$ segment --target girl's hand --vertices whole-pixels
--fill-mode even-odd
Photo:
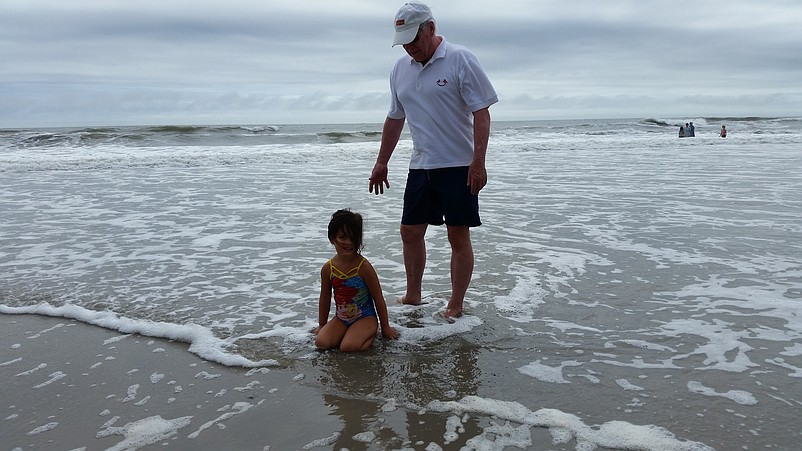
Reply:
[[[382,327],[382,334],[385,338],[393,340],[397,339],[399,335],[397,331],[391,327],[389,326],[387,327]]]
[[[318,326],[311,330],[313,335],[317,335],[320,330],[320,328],[322,327]]]

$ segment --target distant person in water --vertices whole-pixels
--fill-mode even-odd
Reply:
[[[681,125],[679,129],[679,133],[678,137],[680,138],[684,138],[685,136],[685,130],[683,126]]]
[[[315,344],[318,349],[327,349],[338,348],[342,352],[349,352],[365,350],[373,344],[380,322],[382,335],[389,339],[396,339],[399,334],[389,325],[388,314],[377,273],[367,259],[361,255],[363,232],[363,223],[362,216],[347,209],[334,212],[328,226],[328,237],[337,254],[324,264],[321,270],[321,288],[319,302],[319,326],[313,331],[316,335]],[[335,301],[335,314],[329,321],[332,293]]]
[[[686,132],[687,136],[691,137],[695,137],[695,128],[693,122],[689,122],[688,129],[687,127]]]
[[[720,133],[720,137],[722,138],[726,138],[727,136],[727,131],[725,125],[722,125]]]

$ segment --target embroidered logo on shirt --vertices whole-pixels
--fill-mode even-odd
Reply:
[[[438,86],[443,87],[447,85],[448,83],[447,79],[438,79],[436,83],[437,83]]]

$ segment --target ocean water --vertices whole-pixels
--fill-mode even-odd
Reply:
[[[473,230],[477,266],[466,300],[467,315],[450,324],[437,318],[449,295],[449,250],[443,228],[431,228],[427,237],[429,255],[424,282],[424,307],[395,305],[405,286],[398,225],[411,142],[405,133],[390,164],[390,188],[383,197],[368,194],[368,179],[378,148],[381,124],[148,127],[0,130],[0,316],[27,313],[69,318],[119,331],[188,342],[192,353],[229,366],[286,368],[305,375],[303,382],[341,400],[370,400],[406,412],[411,423],[420,411],[443,412],[449,419],[442,430],[446,445],[457,435],[473,435],[472,449],[530,448],[534,449],[796,449],[802,435],[802,118],[695,118],[696,138],[676,138],[682,117],[618,120],[494,122],[488,154],[489,183],[479,196],[483,225]],[[365,215],[365,255],[377,269],[389,304],[390,321],[402,336],[395,342],[379,340],[370,351],[356,356],[314,351],[311,329],[316,325],[320,266],[334,254],[325,232],[332,211],[348,207]],[[538,448],[530,435],[544,427],[551,434],[550,446]],[[385,449],[394,433],[377,427]],[[722,123],[730,130],[727,139],[717,137]]]

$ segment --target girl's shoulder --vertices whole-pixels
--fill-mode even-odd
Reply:
[[[368,259],[364,257],[361,257],[361,262],[359,268],[359,275],[362,276],[365,274],[374,274],[376,273],[374,268]]]
[[[330,259],[325,261],[321,268],[321,274],[327,274],[331,271],[330,270],[332,263],[332,259]]]

